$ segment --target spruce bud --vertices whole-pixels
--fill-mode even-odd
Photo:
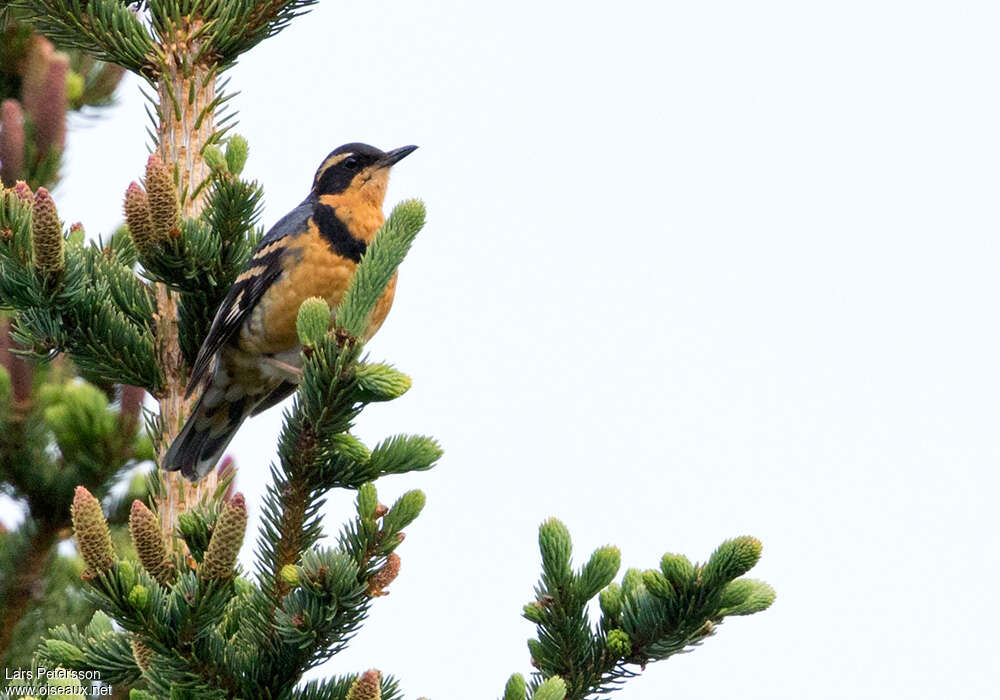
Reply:
[[[398,532],[413,522],[421,512],[427,499],[421,490],[412,490],[402,495],[383,518],[383,528],[391,532]]]
[[[357,499],[359,518],[366,521],[371,521],[375,519],[378,506],[378,501],[376,487],[369,482],[359,486]]]
[[[133,587],[129,593],[129,601],[132,606],[138,610],[145,610],[149,603],[150,597],[150,591],[145,586],[138,584]]]
[[[225,157],[227,163],[228,171],[235,176],[239,176],[242,172],[248,157],[249,146],[245,138],[235,133],[234,135],[228,139]]]
[[[325,300],[319,297],[312,297],[302,302],[299,308],[296,323],[296,329],[299,340],[304,346],[313,347],[321,343],[328,331],[331,319],[330,307]]]
[[[674,590],[667,578],[659,571],[653,570],[648,570],[642,573],[642,581],[647,590],[653,595],[664,600],[672,600],[675,596]]]
[[[741,602],[731,607],[726,607],[719,612],[723,615],[747,615],[759,612],[769,608],[776,598],[776,594],[773,588],[765,582],[749,579],[743,579],[729,583],[722,598],[725,600],[730,587],[739,584],[744,587],[749,583],[749,590],[744,590],[740,593],[744,596]]]
[[[621,629],[613,629],[608,632],[606,639],[606,646],[616,657],[621,658],[627,657],[631,653],[632,647],[629,635]]]
[[[662,556],[660,568],[662,572],[667,579],[676,590],[681,590],[689,584],[695,575],[695,569],[692,563],[683,555],[667,553]]]
[[[559,676],[553,676],[544,681],[536,690],[532,696],[532,700],[564,700],[567,691],[565,683]]]
[[[520,674],[514,673],[508,680],[506,684],[504,693],[503,700],[526,700],[526,685],[524,677]]]
[[[203,155],[205,162],[213,173],[224,174],[228,172],[228,167],[226,159],[219,147],[214,145],[209,145],[203,151]]]
[[[760,557],[762,546],[760,541],[753,537],[743,536],[725,542],[716,549],[705,566],[702,574],[705,584],[709,586],[718,586],[733,580],[746,573],[756,564]]]
[[[609,584],[617,574],[621,561],[621,556],[618,548],[611,546],[606,546],[596,550],[582,570],[580,577],[580,592],[583,597],[588,600]]]
[[[604,616],[611,620],[616,619],[621,614],[623,607],[623,593],[621,587],[617,584],[613,583],[600,592],[599,599],[600,607]]]
[[[358,400],[366,403],[387,401],[397,398],[407,392],[412,384],[411,378],[388,365],[382,364],[358,365],[355,374],[358,391]]]
[[[282,581],[291,588],[297,588],[300,584],[299,568],[294,565],[289,564],[282,567],[280,574]]]

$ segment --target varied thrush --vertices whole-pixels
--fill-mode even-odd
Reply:
[[[198,480],[212,470],[243,421],[281,402],[295,391],[301,375],[301,351],[295,326],[300,303],[311,297],[322,297],[335,310],[366,248],[384,222],[383,205],[390,167],[417,149],[412,145],[385,152],[366,144],[350,143],[331,152],[316,171],[310,193],[302,203],[278,221],[262,240],[220,305],[194,364],[187,393],[204,383],[203,392],[185,425],[165,455],[161,468],[170,471],[180,470],[189,480]],[[393,301],[395,276],[374,308],[364,341],[370,339],[383,323]]]

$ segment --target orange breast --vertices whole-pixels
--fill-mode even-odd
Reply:
[[[320,235],[314,224],[308,231],[289,244],[284,271],[259,302],[248,325],[260,330],[250,338],[244,337],[242,344],[246,349],[269,354],[290,350],[299,344],[296,328],[296,321],[299,307],[304,300],[311,297],[322,297],[333,309],[339,304],[357,267],[356,263],[335,253]],[[370,339],[382,324],[391,307],[396,281],[394,277],[377,303],[373,313],[365,340]]]

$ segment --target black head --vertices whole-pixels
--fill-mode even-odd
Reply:
[[[316,172],[312,189],[317,194],[336,194],[348,189],[360,174],[360,181],[369,178],[378,171],[386,170],[400,160],[416,150],[417,146],[406,146],[387,152],[363,143],[350,143],[339,147],[329,154]]]

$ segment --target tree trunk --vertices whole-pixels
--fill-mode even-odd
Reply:
[[[193,58],[198,54],[198,42],[189,38],[196,35],[201,23],[197,19],[177,25],[172,37],[163,37],[163,48],[165,52],[164,72],[158,83],[159,109],[158,150],[164,164],[173,168],[181,201],[181,217],[196,217],[202,212],[206,189],[203,185],[210,174],[202,153],[214,130],[215,66],[195,63]],[[178,434],[190,412],[193,401],[184,398],[189,373],[178,340],[178,310],[176,297],[164,284],[156,284],[157,314],[156,322],[157,352],[165,378],[164,393],[158,398],[163,431],[158,457],[161,461],[167,449]],[[213,471],[197,484],[188,483],[179,472],[162,472],[166,494],[158,503],[162,527],[169,543],[179,515],[192,506],[204,495],[212,495],[217,485],[217,472]]]

